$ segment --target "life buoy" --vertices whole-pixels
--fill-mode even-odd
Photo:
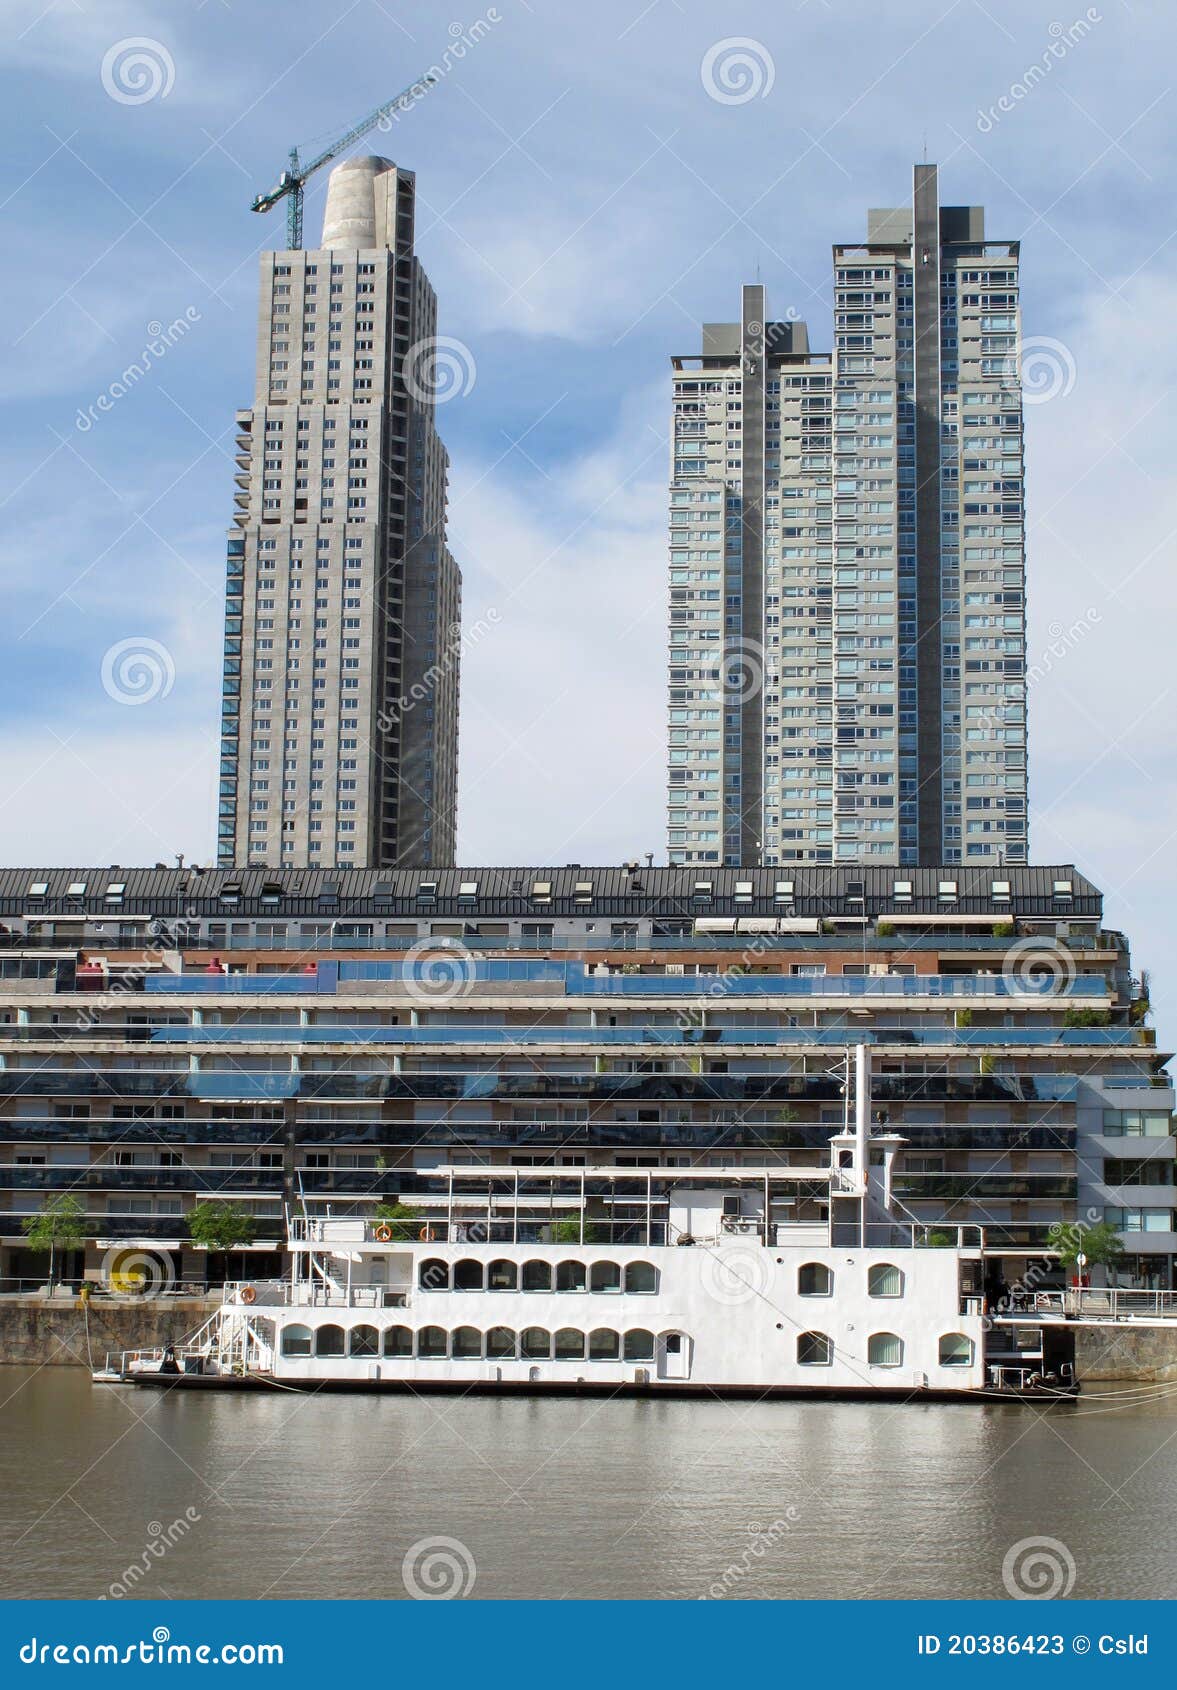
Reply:
[[[375,1240],[382,1243],[386,1243],[392,1241],[392,1227],[386,1224],[379,1224],[374,1230],[374,1236]]]
[[[425,1226],[420,1229],[419,1235],[419,1240],[423,1242],[433,1242],[435,1237],[434,1231],[430,1226]]]
[[[256,1302],[257,1296],[256,1288],[252,1285],[246,1285],[241,1289],[240,1296],[240,1301],[244,1304],[251,1305]]]

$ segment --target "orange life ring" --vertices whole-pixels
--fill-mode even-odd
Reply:
[[[257,1300],[257,1293],[256,1288],[252,1285],[245,1285],[240,1292],[240,1299],[243,1304],[252,1305]]]
[[[392,1228],[387,1224],[378,1224],[374,1230],[374,1236],[375,1240],[382,1243],[386,1243],[392,1241]]]
[[[420,1229],[419,1235],[419,1240],[423,1242],[433,1242],[435,1236],[434,1231],[430,1226],[425,1226]]]

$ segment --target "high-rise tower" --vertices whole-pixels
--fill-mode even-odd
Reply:
[[[702,355],[675,359],[670,571],[671,585],[669,852],[671,863],[1010,863],[1026,861],[1024,522],[1017,243],[986,241],[981,207],[940,207],[935,166],[916,166],[911,207],[869,212],[867,243],[834,247],[835,347],[832,358],[809,353],[802,325],[766,325],[763,288],[744,288],[740,324],[704,326]]]
[[[236,516],[229,543],[218,859],[243,865],[372,867],[452,863],[455,849],[460,573],[446,543],[447,456],[435,429],[431,384],[436,334],[436,298],[413,251],[415,178],[382,158],[353,158],[331,171],[320,249],[262,254],[256,391],[253,409],[238,413]]]

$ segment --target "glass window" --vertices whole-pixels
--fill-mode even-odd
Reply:
[[[417,1355],[421,1358],[444,1358],[447,1354],[447,1333],[441,1326],[429,1325],[420,1329],[417,1336]]]
[[[513,1291],[517,1289],[517,1265],[512,1261],[505,1259],[491,1260],[488,1271],[487,1287],[489,1291]]]
[[[451,1353],[454,1358],[480,1358],[482,1354],[482,1336],[479,1330],[471,1326],[462,1326],[454,1330]]]
[[[658,1289],[658,1271],[652,1264],[645,1262],[632,1262],[627,1265],[625,1271],[625,1290],[627,1294],[655,1294]]]
[[[886,1263],[878,1263],[870,1267],[868,1277],[869,1296],[877,1298],[897,1298],[903,1296],[904,1284],[904,1277],[901,1269],[897,1265]]]
[[[585,1264],[579,1261],[561,1261],[556,1268],[556,1287],[558,1292],[585,1292],[587,1282]]]
[[[620,1353],[620,1341],[618,1332],[607,1329],[595,1329],[589,1335],[589,1360],[617,1360]]]
[[[281,1350],[282,1356],[293,1357],[310,1356],[312,1349],[312,1336],[310,1328],[304,1325],[294,1324],[283,1327]]]
[[[411,1329],[399,1325],[386,1328],[383,1340],[383,1353],[385,1357],[404,1357],[411,1356],[413,1352],[413,1339]]]
[[[809,1263],[801,1266],[798,1271],[798,1291],[800,1296],[832,1296],[834,1280],[832,1270],[823,1263]]]
[[[474,1260],[462,1260],[455,1263],[453,1273],[453,1287],[455,1291],[481,1291],[483,1287],[483,1268],[481,1262]]]
[[[318,1327],[315,1336],[315,1353],[317,1357],[342,1357],[345,1353],[345,1338],[343,1328],[334,1324]]]
[[[564,1328],[557,1331],[555,1337],[555,1356],[557,1360],[583,1359],[585,1355],[585,1334],[578,1329]]]
[[[525,1359],[549,1359],[551,1352],[551,1335],[547,1328],[531,1327],[523,1330],[521,1337],[521,1353]]]
[[[364,1324],[351,1329],[349,1344],[349,1353],[352,1358],[371,1357],[379,1355],[379,1334],[374,1326]]]
[[[511,1329],[500,1326],[489,1329],[486,1341],[486,1354],[489,1359],[513,1359],[516,1354],[517,1341],[515,1332]]]
[[[939,1343],[939,1365],[944,1366],[968,1366],[972,1364],[973,1356],[973,1343],[967,1336],[959,1333],[950,1333],[942,1336]]]
[[[526,1292],[550,1292],[552,1288],[552,1269],[548,1262],[540,1260],[529,1260],[523,1264],[522,1279],[522,1290]]]
[[[895,1367],[902,1365],[903,1355],[903,1342],[896,1334],[885,1332],[871,1334],[868,1340],[868,1362],[870,1366]]]
[[[419,1270],[419,1288],[428,1291],[449,1290],[450,1280],[448,1264],[443,1260],[435,1258],[422,1260]]]
[[[812,1331],[799,1334],[797,1341],[797,1360],[799,1364],[810,1366],[829,1366],[832,1360],[832,1341],[826,1334]]]
[[[641,1329],[635,1329],[626,1333],[624,1339],[624,1359],[628,1362],[637,1362],[653,1360],[654,1355],[654,1337],[651,1332]]]
[[[621,1292],[621,1273],[617,1263],[606,1261],[594,1263],[591,1268],[590,1283],[592,1292]]]

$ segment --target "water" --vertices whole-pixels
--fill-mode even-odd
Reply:
[[[1003,1597],[1002,1559],[1023,1538],[1053,1537],[1065,1548],[1048,1552],[1064,1582],[1073,1559],[1075,1597],[1173,1597],[1177,1583],[1177,1387],[1144,1399],[1103,1386],[1075,1408],[798,1402],[750,1403],[156,1393],[92,1385],[82,1370],[0,1368],[0,1460],[5,1508],[0,1587],[6,1597],[405,1598],[408,1581],[452,1580],[483,1598],[592,1598]]]

